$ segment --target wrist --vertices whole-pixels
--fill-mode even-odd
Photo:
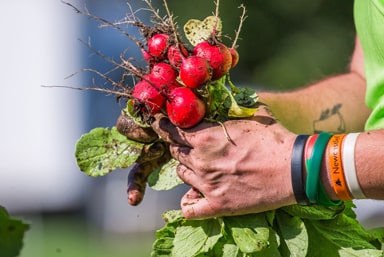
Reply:
[[[305,187],[306,194],[310,203],[327,206],[336,206],[340,204],[339,198],[333,187],[332,180],[332,176],[329,177],[330,171],[335,168],[339,168],[341,164],[340,158],[329,158],[330,154],[334,154],[334,149],[338,150],[340,145],[340,144],[335,144],[335,138],[337,143],[342,140],[342,136],[335,136],[329,133],[321,132],[323,133],[311,135],[306,143],[304,152],[306,184],[305,183],[306,189]],[[337,150],[335,153],[340,154]],[[337,169],[338,173],[341,170]]]
[[[354,152],[356,140],[359,133],[343,134],[321,133],[310,136],[304,135],[298,135],[293,145],[291,163],[291,173],[293,193],[296,199],[297,203],[303,205],[308,204],[317,204],[327,206],[335,206],[340,204],[342,200],[363,199],[365,196],[360,187],[355,167]]]
[[[329,197],[325,191],[324,186],[320,178],[320,173],[323,159],[329,142],[331,138],[333,138],[332,134],[324,132],[313,136],[309,142],[308,146],[306,150],[306,160],[305,158],[307,174],[306,183],[306,193],[310,203],[315,204],[327,206],[335,206],[339,205],[342,201],[333,201]]]

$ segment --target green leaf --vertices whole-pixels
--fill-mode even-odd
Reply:
[[[258,101],[259,98],[255,90],[251,88],[237,88],[237,93],[233,93],[235,99],[238,104],[245,107],[251,107],[255,106]]]
[[[228,75],[227,75],[212,83],[207,86],[208,90],[208,95],[206,100],[208,108],[208,113],[207,118],[212,120],[219,121],[224,121],[229,119],[227,118],[243,118],[252,117],[257,110],[254,106],[258,100],[258,97],[254,89],[246,88],[237,88],[230,80]],[[231,91],[226,86],[226,82],[230,83]]]
[[[254,107],[258,100],[258,96],[255,90],[250,88],[239,88],[234,85],[231,81],[228,74],[226,78],[231,89],[231,92],[229,96],[231,100],[231,106],[228,112],[229,117],[241,118],[252,117],[257,110],[258,109]]]
[[[23,239],[25,231],[29,230],[29,225],[18,219],[10,217],[8,213],[4,207],[0,206],[0,257],[13,257],[18,256],[23,244]]]
[[[234,98],[237,103],[238,104],[244,107],[251,107],[255,106],[259,99],[259,97],[255,89],[247,87],[236,87],[231,80],[229,73],[228,75],[227,73],[226,78],[231,90],[231,92]]]
[[[233,244],[224,244],[222,249],[223,252],[222,257],[235,257],[239,256],[239,247],[237,245]]]
[[[360,225],[356,219],[344,213],[327,210],[323,216],[324,219],[320,219],[321,208],[305,209],[303,216],[315,218],[311,219],[289,215],[284,208],[274,211],[270,211],[262,213],[194,221],[185,220],[180,210],[167,211],[162,215],[167,223],[165,227],[156,233],[158,253],[162,251],[163,255],[153,255],[157,256],[214,257],[218,256],[227,257],[261,257],[322,256],[332,257],[347,256],[382,256],[381,243],[383,230],[367,231]],[[173,247],[170,254],[170,241],[173,237]],[[314,210],[312,217],[309,210]],[[168,256],[163,253],[168,252]],[[298,208],[293,210],[302,210]]]
[[[246,253],[252,253],[260,251],[268,247],[269,243],[268,241],[269,237],[269,227],[264,214],[251,214],[247,215],[228,217],[223,218],[225,226],[228,227],[232,235],[234,241],[239,248],[241,252]]]
[[[159,169],[157,169],[153,172],[152,172],[148,178],[148,184],[152,189],[157,190],[169,190],[179,185],[184,183],[178,176],[176,172],[176,169],[179,163],[176,159],[171,159]]]
[[[269,237],[268,241],[269,243],[268,247],[264,249],[261,251],[256,252],[251,255],[253,257],[280,257],[282,256],[279,250],[280,240],[280,239],[277,233],[271,228],[269,228]]]
[[[114,126],[111,130],[107,128],[96,128],[85,134],[80,138],[76,145],[75,157],[80,170],[93,177],[105,175],[118,168],[126,168],[133,164],[141,154],[144,144],[128,139],[127,137],[120,134]]]
[[[207,92],[205,100],[207,104],[207,108],[206,119],[214,121],[220,121],[222,122],[228,120],[228,111],[230,107],[231,103],[229,96],[230,91],[225,87],[225,76],[214,82],[207,85]]]
[[[304,223],[300,217],[295,216],[291,216],[282,211],[276,211],[276,218],[279,230],[287,248],[288,248],[289,254],[285,255],[288,256],[296,257],[306,256],[308,247],[308,236],[306,228]]]
[[[235,244],[231,238],[226,237],[222,237],[216,244],[212,251],[211,251],[206,255],[214,257],[216,256],[225,257],[243,257],[243,253],[240,252],[239,247]]]
[[[203,41],[208,39],[215,31],[216,35],[216,36],[220,37],[222,29],[222,22],[220,18],[216,16],[208,16],[202,21],[196,19],[192,19],[188,20],[184,26],[184,32],[186,37],[190,43],[194,46]]]
[[[384,244],[384,227],[378,227],[380,228],[376,228],[368,230],[367,232],[373,236],[373,237],[378,239],[379,242],[383,242]]]
[[[222,225],[220,223],[218,219],[208,219],[204,220],[189,220],[185,221],[183,225],[176,228],[173,251],[172,256],[192,257],[202,253],[206,253],[207,252],[214,247],[217,242],[223,235],[221,232]]]
[[[163,213],[163,219],[167,222],[164,227],[156,231],[156,239],[153,245],[153,250],[151,256],[154,257],[167,257],[171,256],[173,247],[173,241],[175,237],[176,228],[180,225],[177,223],[182,222],[183,218],[181,210],[171,210]]]
[[[342,257],[380,257],[384,256],[382,251],[380,251],[372,249],[364,249],[356,250],[352,248],[343,248],[339,250],[339,256]]]
[[[384,251],[377,249],[373,244],[369,243],[377,240],[369,233],[354,219],[346,215],[342,214],[333,219],[327,220],[304,220],[308,235],[308,256],[325,256],[329,257],[350,256],[363,256],[368,253],[372,256],[382,256]]]
[[[274,223],[276,212],[276,210],[270,210],[272,211],[268,211],[264,212],[266,219],[269,225],[272,225]]]
[[[355,212],[354,212],[353,208],[356,208],[355,203],[354,205],[353,201],[348,200],[350,201],[344,201],[345,208],[343,212],[346,215],[354,219],[356,219],[356,217],[357,217]]]
[[[154,241],[153,247],[153,251],[151,254],[152,257],[167,257],[171,256],[173,247],[173,237],[162,237]]]
[[[314,220],[324,220],[333,219],[338,215],[344,211],[345,207],[343,204],[342,205],[333,207],[326,207],[314,205],[312,206],[307,206],[293,205],[281,208],[280,210],[283,210],[292,216],[297,216],[305,219]]]
[[[167,210],[169,211],[165,211],[162,215],[163,220],[168,223],[173,223],[178,222],[183,219],[184,219],[184,217],[181,210]]]
[[[240,118],[252,117],[255,113],[257,110],[257,108],[253,108],[245,107],[238,105],[234,99],[233,100],[231,106],[228,112],[228,115],[229,117]]]

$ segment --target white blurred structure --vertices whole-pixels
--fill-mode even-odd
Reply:
[[[80,63],[76,57],[79,53],[79,16],[60,1],[44,0],[32,1],[26,0],[0,1],[0,19],[2,39],[0,43],[0,59],[1,82],[0,107],[0,204],[6,207],[11,212],[35,211],[67,208],[78,203],[85,188],[85,176],[78,171],[73,155],[75,142],[82,132],[83,127],[81,94],[76,90],[43,88],[42,85],[66,85],[70,83],[80,85],[80,80],[65,81],[65,77],[78,70]]]

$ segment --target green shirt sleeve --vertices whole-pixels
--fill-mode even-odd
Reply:
[[[364,53],[364,63],[367,82],[366,103],[372,112],[365,125],[365,129],[368,130],[384,128],[384,0],[355,0],[354,7],[355,22],[357,31]]]

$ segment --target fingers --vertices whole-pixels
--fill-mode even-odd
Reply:
[[[167,150],[168,152],[168,144],[164,142],[160,141],[159,141],[149,145],[144,145],[140,157],[135,161],[141,163],[152,161],[159,158],[164,155]]]
[[[116,128],[121,134],[126,136],[130,139],[143,143],[150,143],[154,141],[158,138],[158,135],[154,132],[152,128],[148,127],[142,127],[135,122],[132,118],[123,112],[122,113],[118,118],[117,122],[116,123]]]
[[[182,130],[173,125],[164,115],[155,115],[155,120],[152,125],[153,129],[157,132],[162,139],[171,144],[170,147],[170,152],[173,157],[178,160],[184,163],[187,159],[192,147],[185,137],[185,131]]]
[[[176,170],[177,174],[180,178],[182,180],[187,184],[190,185],[194,185],[194,184],[198,185],[196,180],[196,176],[195,172],[191,169],[190,169],[186,166],[182,164],[179,164]]]
[[[136,162],[132,167],[128,175],[128,182],[127,187],[128,201],[130,205],[135,206],[141,203],[143,199],[146,187],[148,176],[154,171],[166,163],[171,159],[170,153],[167,147],[163,145],[161,149],[163,149],[163,155],[156,159],[152,159],[153,155],[140,159],[140,162]]]
[[[207,198],[202,197],[201,193],[194,188],[191,188],[183,197],[181,201],[181,207],[183,214],[186,219],[198,219],[209,218],[217,216],[217,212],[211,207],[209,202]]]
[[[145,165],[145,163],[135,163],[131,169],[128,176],[128,183],[127,187],[128,201],[130,205],[135,206],[139,204],[143,199],[145,191],[146,185],[146,173],[148,173],[148,171],[149,165]]]
[[[188,219],[198,219],[210,217],[217,215],[211,207],[208,201],[204,196],[199,189],[200,183],[196,180],[198,179],[194,171],[190,169],[184,165],[180,164],[177,168],[177,173],[180,178],[187,184],[197,185],[193,187],[185,194],[181,200],[181,208],[183,212],[184,217]]]
[[[154,117],[155,119],[151,125],[154,131],[164,140],[172,144],[175,144],[192,147],[194,143],[199,142],[200,138],[198,137],[200,131],[201,133],[204,129],[215,126],[220,126],[216,123],[203,122],[191,128],[185,129],[181,129],[172,124],[168,118],[162,114],[156,114]]]
[[[185,135],[183,131],[172,124],[167,117],[166,117],[162,114],[157,114],[156,113],[154,122],[152,123],[152,127],[155,132],[164,140],[172,144],[175,144],[186,145],[190,146],[186,140],[185,139]]]
[[[277,121],[273,114],[267,105],[263,104],[264,103],[259,103],[257,107],[258,109],[257,111],[251,119],[265,125],[271,125],[277,122]]]
[[[175,144],[192,147],[194,143],[199,142],[199,138],[196,132],[202,131],[207,128],[214,126],[219,126],[215,123],[208,123],[204,122],[192,128],[188,129],[181,129],[173,125],[165,115],[159,113],[154,116],[155,118],[154,122],[151,124],[154,131],[164,140],[172,144]],[[268,106],[260,102],[257,106],[258,109],[254,116],[248,119],[267,125],[271,125],[276,123],[276,119],[271,111]]]
[[[272,118],[274,117],[274,116],[268,105],[265,104],[261,102],[258,102],[255,107],[257,107],[257,112],[256,110],[255,116],[259,115],[268,116]]]

